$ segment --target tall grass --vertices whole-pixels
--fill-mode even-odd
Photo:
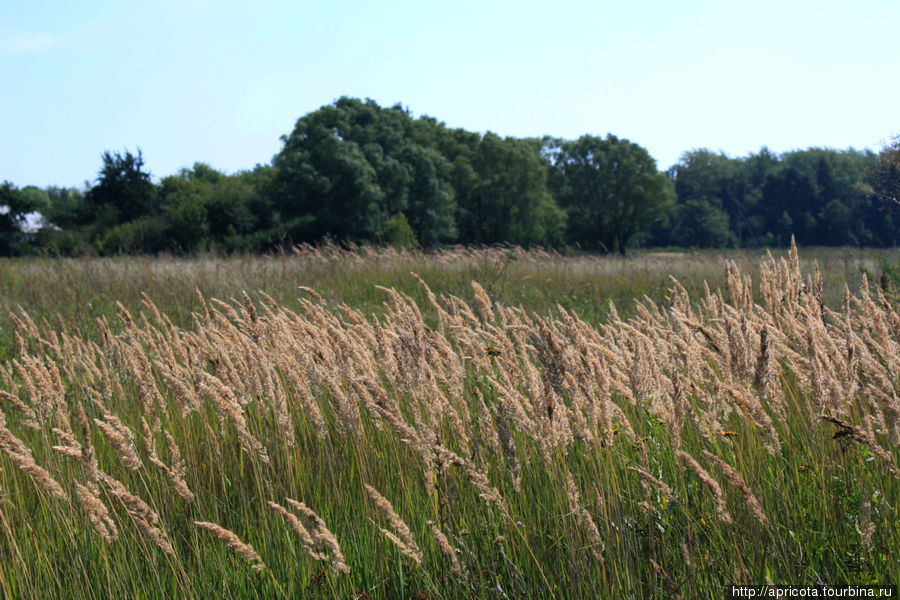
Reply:
[[[225,259],[5,263],[5,286],[30,278],[50,297],[23,288],[5,298],[13,305],[6,361],[0,364],[0,589],[5,597],[617,598],[718,597],[729,583],[889,583],[898,581],[900,412],[895,372],[900,365],[900,312],[857,269],[861,263],[802,269],[796,250],[786,257],[723,256],[714,280],[705,256],[599,260],[509,250],[457,251],[434,254],[348,252],[307,248],[285,257]],[[582,285],[589,298],[567,297],[560,290]],[[96,299],[96,313],[77,309],[86,297]],[[834,290],[830,277],[856,285]]]
[[[345,303],[367,314],[381,311],[383,297],[376,286],[391,287],[423,304],[425,295],[413,273],[420,275],[437,294],[450,293],[472,301],[471,281],[477,281],[498,301],[542,313],[561,305],[595,326],[607,318],[611,299],[623,314],[629,314],[635,302],[646,296],[656,302],[664,302],[673,277],[681,282],[695,301],[701,297],[704,281],[717,288],[724,284],[724,261],[734,261],[742,273],[758,278],[761,251],[679,252],[643,252],[626,256],[573,256],[511,248],[456,248],[428,253],[367,248],[343,250],[334,246],[304,247],[273,256],[123,257],[64,259],[38,258],[0,259],[0,358],[10,358],[14,345],[10,313],[23,306],[36,321],[62,319],[70,328],[81,327],[86,335],[95,335],[94,318],[105,315],[116,326],[117,303],[132,311],[140,310],[144,294],[150,296],[175,325],[188,326],[199,305],[195,290],[208,297],[227,299],[262,290],[285,306],[296,309],[299,284],[319,291],[331,305]],[[887,273],[893,281],[897,271],[881,267],[899,262],[894,250],[806,249],[805,256],[818,262],[826,279],[825,304],[838,306],[844,282],[855,289],[866,271],[873,278]],[[426,320],[432,316],[425,306]]]

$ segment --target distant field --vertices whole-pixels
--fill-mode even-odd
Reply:
[[[11,349],[9,312],[22,305],[36,319],[61,317],[71,326],[88,326],[99,316],[114,317],[118,301],[131,311],[139,309],[145,293],[178,325],[187,325],[199,305],[195,289],[208,297],[226,299],[239,296],[243,290],[258,300],[260,289],[288,307],[296,307],[300,284],[316,289],[333,306],[342,302],[368,313],[381,311],[385,297],[375,286],[392,287],[421,303],[426,297],[411,273],[419,274],[436,293],[450,293],[472,300],[471,280],[479,282],[495,300],[543,313],[560,305],[595,325],[607,316],[611,299],[626,315],[645,294],[657,303],[665,300],[672,285],[671,278],[677,278],[696,300],[702,293],[704,280],[713,288],[723,285],[725,260],[734,261],[742,272],[757,278],[766,250],[642,252],[626,256],[569,256],[516,249],[449,250],[431,253],[365,249],[356,253],[327,247],[301,249],[284,255],[182,258],[169,256],[66,259],[0,259],[0,349]],[[839,303],[844,282],[856,289],[864,272],[877,281],[888,264],[891,284],[900,276],[900,252],[892,250],[862,250],[850,248],[815,248],[802,250],[805,268],[818,261],[826,281],[825,297],[830,306]]]
[[[428,253],[325,248],[269,256],[0,260],[0,596],[14,598],[676,598],[722,597],[727,584],[898,583],[900,566],[900,315],[897,311],[898,252],[815,248],[771,257],[762,252],[651,252],[622,257],[569,256],[516,249],[458,249]]]

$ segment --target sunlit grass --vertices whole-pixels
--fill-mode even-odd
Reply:
[[[716,288],[725,288],[724,260],[759,279],[761,253],[571,257],[504,250],[436,254],[306,251],[286,256],[5,261],[0,268],[4,307],[18,316],[3,319],[4,370],[0,385],[37,413],[37,428],[7,399],[0,402],[5,421],[0,462],[0,592],[4,597],[281,598],[718,598],[731,583],[894,583],[900,573],[900,491],[890,403],[871,400],[882,387],[874,367],[895,364],[898,331],[883,340],[872,314],[897,315],[888,307],[855,296],[849,316],[857,333],[857,393],[846,397],[841,419],[863,435],[872,428],[872,447],[820,417],[831,409],[832,395],[816,396],[811,377],[822,377],[817,389],[850,384],[840,373],[833,382],[807,359],[810,346],[835,373],[842,362],[828,353],[831,344],[844,352],[839,319],[826,316],[828,341],[806,320],[819,306],[785,265],[784,308],[767,307],[755,285],[756,307],[713,315]],[[77,445],[90,450],[100,470],[145,502],[159,518],[150,530],[167,535],[172,553],[152,541],[130,507],[101,479],[94,483],[119,532],[115,541],[102,540],[73,490],[92,481],[90,462],[57,451],[66,420]],[[825,280],[824,305],[841,311],[844,282],[856,293],[864,271],[876,276],[890,253],[803,253],[805,272],[817,258]],[[350,572],[337,568],[334,551],[317,537],[311,550],[269,502],[287,505],[302,501],[335,536]],[[755,342],[745,359],[725,360],[699,332],[675,324],[672,275],[686,287],[698,321],[735,357],[738,333]],[[109,413],[129,429],[141,467],[133,470],[97,423]],[[597,387],[591,401],[578,400],[579,386],[597,383],[580,370],[586,352],[624,379]],[[20,466],[22,451],[8,435],[21,439],[35,462],[63,486],[69,500],[55,498]],[[365,487],[377,489],[403,522],[421,554],[421,565],[389,538],[399,530]],[[763,323],[772,328],[772,372],[766,393],[754,373]],[[176,443],[193,500],[175,493],[171,477],[150,461],[152,442],[160,462],[175,470],[177,461],[164,433]],[[765,513],[762,520],[710,455],[719,458],[739,473]],[[222,538],[195,523],[215,523],[255,551],[264,569]],[[215,399],[201,386],[203,372],[217,376],[235,397]],[[691,455],[723,491],[725,518],[708,483],[678,453]],[[693,363],[677,357],[680,340],[702,353]],[[650,319],[637,303],[645,295],[663,308]],[[380,354],[374,320],[387,332],[389,355]],[[481,282],[494,306],[480,306],[472,281]],[[422,277],[447,313],[439,312],[411,271]],[[735,408],[728,388],[748,394],[748,407]],[[584,328],[579,335],[559,308],[579,314]],[[459,295],[473,311],[469,318],[445,299]],[[454,562],[432,533],[436,525],[453,548]],[[48,375],[53,364],[60,369],[62,396]],[[81,430],[79,406],[87,413],[90,445]],[[393,299],[375,286],[393,287],[406,296]],[[233,298],[233,314],[210,300]],[[301,370],[308,397],[291,380]],[[159,321],[146,297],[174,326]],[[610,414],[592,416],[592,401]],[[173,380],[192,391],[183,399]],[[37,325],[33,329],[17,306],[24,308]],[[610,317],[611,299],[622,321]],[[141,352],[151,368],[142,375]],[[409,300],[423,313],[416,321]],[[115,305],[121,301],[135,325]]]

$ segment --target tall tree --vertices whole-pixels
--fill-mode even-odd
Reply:
[[[689,197],[680,208],[673,231],[673,239],[677,245],[691,247],[720,248],[734,245],[735,237],[729,226],[729,215],[722,207],[718,198],[711,198],[704,196],[699,198]]]
[[[489,244],[503,242],[527,245],[551,245],[561,242],[564,235],[565,215],[555,202],[548,187],[549,166],[540,154],[541,142],[537,140],[503,138],[489,132],[481,140],[471,159],[473,180],[459,199],[461,239],[463,243]]]
[[[389,217],[384,204],[384,193],[378,184],[378,177],[357,143],[343,138],[333,118],[337,116],[336,110],[324,110],[300,119],[291,136],[283,138],[284,146],[273,162],[278,171],[280,206],[289,224],[289,235],[297,241],[315,240],[328,234],[340,239],[368,240],[385,225]]]
[[[455,191],[450,181],[451,164],[435,149],[413,144],[404,147],[400,153],[408,178],[407,208],[405,213],[420,245],[428,247],[456,239],[457,231],[455,218],[456,200]]]
[[[647,232],[655,220],[660,218],[665,208],[674,199],[671,183],[665,174],[658,172],[654,161],[643,147],[610,134],[605,139],[587,135],[575,141],[557,143],[547,152],[556,158],[554,162],[557,200],[568,213],[570,240],[589,248],[602,248],[623,253],[639,234]]]
[[[253,170],[227,175],[203,163],[196,163],[191,169],[182,169],[177,175],[164,178],[161,183],[160,194],[162,209],[167,219],[174,248],[188,251],[207,248],[222,251],[267,250],[280,241],[273,230],[273,215],[267,197],[272,168],[260,166]]]
[[[156,201],[156,190],[151,180],[151,173],[144,169],[145,164],[142,153],[139,148],[136,156],[126,150],[125,154],[107,151],[102,154],[103,164],[97,178],[97,184],[88,191],[86,199],[88,205],[93,213],[91,217],[102,220],[106,226],[129,222],[156,212],[158,208]]]
[[[873,184],[872,188],[875,195],[880,201],[888,204],[892,210],[900,209],[900,134],[893,138],[891,142],[885,145],[879,154],[877,164],[871,169]]]
[[[21,253],[24,249],[23,228],[26,222],[26,215],[39,208],[34,196],[16,188],[11,182],[5,181],[0,185],[0,255],[7,256]]]
[[[456,191],[451,182],[454,166],[439,151],[439,141],[445,127],[427,116],[416,120],[400,105],[384,109],[373,101],[342,98],[299,119],[292,133],[282,138],[285,145],[272,162],[277,171],[273,194],[276,208],[283,212],[289,234],[296,240],[313,240],[325,235],[360,241],[375,240],[391,218],[402,214],[422,245],[429,246],[455,240]]]
[[[768,174],[762,189],[762,207],[769,215],[781,217],[787,212],[793,227],[793,234],[799,244],[814,244],[817,223],[815,216],[818,212],[816,189],[812,178],[793,166],[784,166]],[[778,243],[784,245],[790,243],[790,236],[785,231]]]
[[[740,244],[752,237],[756,232],[755,224],[750,218],[755,211],[755,197],[750,193],[749,174],[743,160],[730,158],[723,154],[701,149],[684,153],[679,162],[670,171],[670,175],[674,180],[678,203],[686,211],[689,203],[691,215],[679,214],[695,224],[685,228],[697,234],[696,224],[700,222],[716,223],[715,228],[719,231],[698,237],[693,234],[687,236],[691,240],[687,245],[703,245],[722,246],[735,241]],[[717,211],[724,214],[726,227],[731,232],[724,236]],[[706,239],[705,243],[700,243],[700,238]],[[704,217],[697,221],[701,213]]]
[[[72,230],[90,221],[89,210],[85,200],[85,194],[76,188],[46,187],[47,202],[40,210],[44,223],[65,230]]]

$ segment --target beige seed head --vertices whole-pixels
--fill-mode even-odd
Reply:
[[[738,488],[744,495],[749,510],[763,525],[767,525],[768,521],[761,504],[739,472],[726,462],[717,456],[705,450],[703,450],[704,455],[715,463],[733,486]]]
[[[210,522],[194,521],[195,525],[211,533],[224,542],[228,548],[233,550],[238,554],[253,564],[251,568],[258,571],[265,569],[265,565],[261,558],[255,551],[252,546],[242,541],[235,533],[215,523]]]
[[[317,543],[301,521],[296,516],[281,505],[271,501],[267,504],[285,519],[291,529],[299,535],[304,546],[314,560],[324,561],[327,557],[315,550]]]
[[[351,572],[334,534],[330,531],[321,517],[311,509],[303,503],[287,497],[285,500],[311,524],[310,530],[315,540],[331,550],[332,558],[332,564],[335,571],[343,573]]]
[[[452,571],[458,576],[462,576],[462,569],[457,556],[457,550],[453,548],[445,534],[442,532],[436,522],[432,520],[426,522],[431,528],[433,536],[442,554],[450,558]]]
[[[412,536],[410,529],[395,511],[393,507],[389,501],[370,485],[364,484],[366,490],[370,498],[376,506],[384,512],[396,532],[396,535],[383,529],[380,530],[400,549],[402,554],[413,560],[416,564],[421,565],[423,556]]]
[[[87,514],[95,530],[101,538],[108,542],[114,541],[118,536],[118,531],[114,522],[111,518],[108,510],[99,497],[98,492],[95,486],[88,487],[75,483],[75,492],[80,504]]]
[[[682,458],[690,467],[703,484],[713,493],[718,513],[722,521],[728,524],[732,523],[732,518],[728,512],[724,494],[718,483],[691,455],[683,451],[678,451],[678,456]]]
[[[639,475],[644,480],[652,485],[670,499],[674,499],[675,495],[671,487],[645,470],[637,467],[629,467],[629,470],[633,471]]]

